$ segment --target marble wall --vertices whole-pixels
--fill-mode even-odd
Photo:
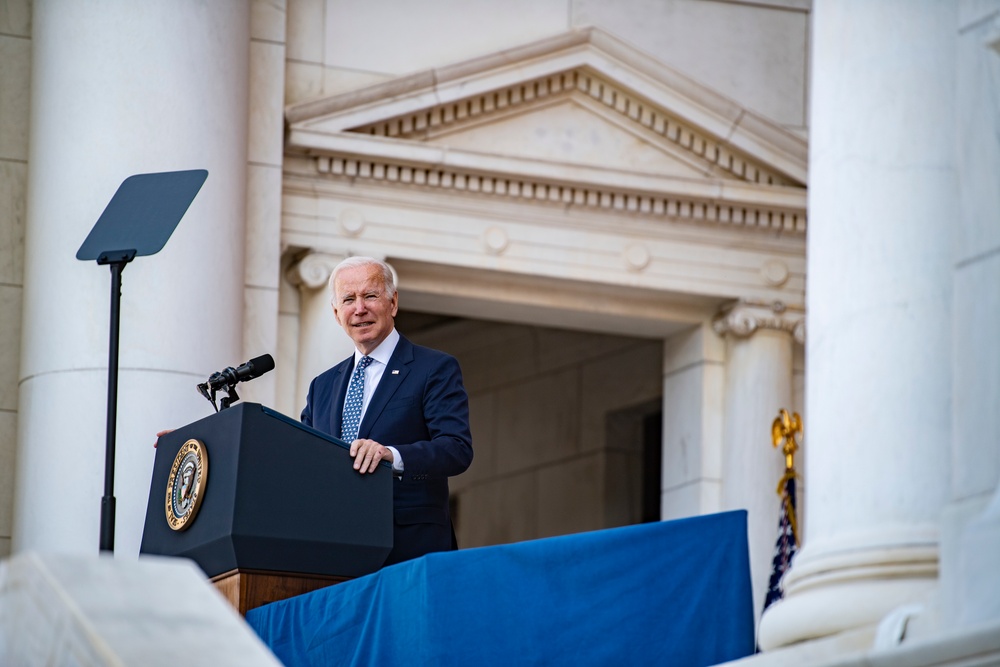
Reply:
[[[607,30],[673,67],[788,128],[803,130],[806,124],[807,68],[809,0],[771,0],[764,2],[689,0],[514,0],[504,3],[501,12],[493,0],[443,0],[419,5],[392,0],[361,2],[349,0],[288,0],[289,49],[286,76],[286,102],[292,103],[360,88],[396,76],[445,65],[581,27],[592,26]]]
[[[456,319],[432,328],[408,333],[405,316],[399,328],[415,342],[447,351],[459,358],[469,396],[475,459],[468,472],[451,480],[452,493],[457,499],[457,534],[462,548],[511,542],[635,523],[641,520],[642,466],[641,418],[660,414],[662,342],[484,321]]]
[[[31,25],[31,0],[7,0],[0,5],[0,134],[0,557],[10,554],[13,516],[12,511],[17,429],[18,379],[22,299],[25,210],[27,174],[30,81]]]
[[[281,249],[280,239],[281,213],[281,168],[283,155],[284,113],[283,107],[286,17],[284,0],[252,0],[250,17],[249,92],[249,115],[247,146],[247,185],[244,274],[243,349],[240,358],[245,360],[267,353],[274,353],[277,346]],[[276,399],[277,373],[261,377],[242,392],[244,400],[273,405]]]

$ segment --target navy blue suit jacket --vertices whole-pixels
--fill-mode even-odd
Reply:
[[[394,547],[386,561],[387,565],[432,552],[453,549],[455,544],[448,503],[449,495],[447,478],[465,472],[473,458],[469,421],[468,400],[458,362],[454,357],[432,349],[415,345],[401,336],[360,424],[358,438],[371,439],[398,449],[404,465],[403,476],[394,480]],[[301,415],[303,424],[339,438],[344,401],[354,364],[353,355],[315,378],[310,385],[306,406]]]

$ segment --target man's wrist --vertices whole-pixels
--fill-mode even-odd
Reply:
[[[392,467],[395,472],[403,472],[404,468],[402,458],[399,452],[395,447],[391,446],[385,446],[392,454]]]

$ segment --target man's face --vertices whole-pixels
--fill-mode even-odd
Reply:
[[[391,332],[397,309],[398,294],[394,293],[391,299],[386,296],[382,275],[379,267],[372,265],[345,268],[338,275],[334,283],[335,295],[333,306],[335,317],[362,353],[368,354],[378,346]]]

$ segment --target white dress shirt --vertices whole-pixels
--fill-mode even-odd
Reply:
[[[371,399],[380,381],[400,338],[400,334],[393,328],[389,334],[368,356],[374,359],[365,370],[365,380],[362,401],[361,417],[359,423],[363,420]],[[393,456],[392,466],[394,471],[403,472],[403,463],[400,453],[395,447],[386,445],[386,448],[392,452]],[[365,355],[356,348],[354,357],[355,367]]]

